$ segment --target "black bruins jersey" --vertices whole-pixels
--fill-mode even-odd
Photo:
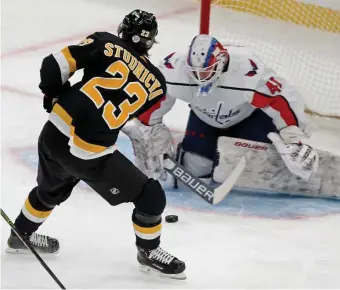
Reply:
[[[128,120],[139,116],[153,106],[158,104],[164,97],[166,93],[166,84],[162,73],[144,56],[137,53],[120,38],[107,32],[96,32],[88,37],[79,44],[66,47],[59,52],[47,56],[43,61],[41,69],[41,82],[39,86],[45,95],[58,97],[58,101],[54,106],[49,119],[61,132],[70,138],[70,150],[73,155],[83,159],[93,159],[111,153],[115,150],[115,143],[120,130]],[[78,69],[84,69],[84,75],[82,80],[70,87],[68,79]]]

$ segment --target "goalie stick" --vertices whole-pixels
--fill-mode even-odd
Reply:
[[[35,256],[44,268],[58,285],[61,289],[66,289],[65,287],[55,275],[47,265],[44,261],[35,250],[25,239],[22,235],[17,229],[13,223],[3,210],[0,207],[1,214],[4,219],[7,223],[12,229],[19,238],[24,244]]]
[[[207,202],[214,205],[218,203],[224,199],[228,195],[230,191],[245,168],[246,162],[245,157],[242,157],[239,162],[236,166],[231,173],[220,186],[214,188],[208,185],[192,174],[190,172],[168,155],[165,155],[164,162],[164,166],[165,170],[169,172],[173,177],[182,183],[192,191],[203,199]]]

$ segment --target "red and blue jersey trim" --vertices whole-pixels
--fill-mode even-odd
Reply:
[[[176,53],[174,52],[172,53],[165,58],[163,59],[165,60],[164,64],[166,68],[170,69],[174,69],[174,68],[171,63],[170,61],[171,57]]]

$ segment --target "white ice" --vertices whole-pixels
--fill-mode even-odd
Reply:
[[[177,281],[152,278],[138,271],[131,218],[132,205],[127,204],[112,208],[97,195],[81,187],[77,187],[67,202],[56,208],[48,220],[41,228],[41,232],[58,237],[61,244],[61,253],[55,256],[44,256],[47,263],[67,288],[173,288],[340,288],[340,233],[339,229],[340,217],[336,214],[300,219],[276,219],[249,217],[243,215],[241,211],[233,215],[199,211],[173,206],[166,207],[166,213],[178,214],[180,221],[175,224],[163,224],[162,246],[185,261],[187,265],[187,281]],[[133,9],[140,8],[154,12],[159,18],[159,44],[154,48],[151,59],[155,62],[176,50],[185,51],[191,38],[198,32],[199,6],[197,1],[189,0],[95,0],[60,0],[56,1],[36,0],[4,0],[2,4],[2,47],[1,125],[2,144],[1,206],[14,221],[29,191],[35,185],[36,171],[25,165],[16,153],[23,148],[31,149],[36,147],[38,135],[47,117],[42,107],[41,96],[38,88],[40,63],[43,57],[71,43],[77,43],[90,33],[102,30],[115,31],[122,17]],[[1,288],[58,288],[33,256],[5,254],[6,241],[10,231],[9,227],[2,220],[1,225]],[[340,141],[339,131],[319,128],[313,142],[317,147],[336,152]],[[165,122],[173,128],[183,130],[188,109],[186,104],[178,103],[173,112],[166,116]],[[331,121],[333,128],[339,125]]]

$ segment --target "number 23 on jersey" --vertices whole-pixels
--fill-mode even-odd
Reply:
[[[80,90],[82,92],[90,98],[99,110],[104,105],[103,113],[102,116],[110,129],[117,129],[126,123],[131,115],[133,114],[144,105],[148,97],[148,93],[144,88],[140,82],[130,82],[126,85],[130,71],[127,65],[123,61],[119,60],[109,66],[106,71],[108,73],[115,77],[110,78],[100,77],[95,77],[88,81]],[[105,103],[105,101],[97,87],[113,90],[118,90],[123,88],[123,90],[130,98],[134,95],[138,99],[134,102],[130,102],[127,98],[119,104],[120,113],[116,116],[115,112],[117,109],[110,100]],[[115,75],[119,73],[119,77]]]

